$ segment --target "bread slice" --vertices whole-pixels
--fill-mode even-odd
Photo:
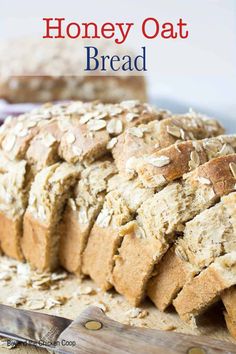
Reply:
[[[158,189],[173,180],[179,178],[184,174],[196,168],[200,165],[212,158],[226,155],[234,153],[236,150],[236,135],[224,135],[218,137],[196,141],[183,142],[173,145],[169,148],[154,152],[150,155],[135,159],[133,162],[133,168],[139,179],[145,187]]]
[[[89,234],[94,223],[98,215],[102,208],[105,197],[108,187],[108,180],[118,171],[112,161],[107,159],[108,160],[98,161],[93,163],[81,172],[80,180],[76,186],[72,198],[70,198],[63,216],[61,237],[60,242],[60,263],[65,269],[78,275],[81,275],[82,254],[86,246]]]
[[[136,181],[126,181],[119,175],[116,183],[117,189],[108,193],[105,199],[104,205],[93,227],[89,237],[87,246],[84,252],[82,269],[83,273],[89,275],[103,290],[107,290],[112,287],[111,280],[111,274],[114,263],[114,257],[121,242],[121,237],[119,233],[119,228],[133,218],[136,211],[143,201],[147,199],[153,192],[150,188],[149,190],[139,186]]]
[[[194,286],[196,287],[195,291],[202,291],[203,282],[198,283],[198,279],[204,279],[203,274],[208,274],[208,269],[211,269],[211,265],[215,263],[219,258],[236,251],[236,242],[235,238],[236,222],[236,194],[235,192],[223,197],[222,196],[220,203],[196,216],[194,219],[187,223],[183,238],[179,240],[177,249],[179,249],[181,254],[185,254],[186,261],[195,266],[200,274],[184,285],[183,289],[179,294],[174,302],[182,315],[182,310],[178,308],[183,305],[184,297],[189,303],[188,290]],[[203,310],[208,307],[208,301],[204,306],[204,302],[198,304],[199,314]],[[191,316],[191,311],[189,311],[189,316]],[[206,282],[206,289],[208,285]]]
[[[61,230],[59,226],[64,206],[66,202],[70,197],[71,191],[79,177],[82,169],[80,165],[71,165],[67,163],[53,165],[45,168],[37,174],[30,191],[29,204],[24,217],[24,231],[22,241],[22,249],[25,257],[32,267],[36,268],[41,271],[50,271],[55,269],[59,264],[59,243]]]
[[[1,151],[0,154],[0,222],[1,226],[0,239],[1,250],[7,255],[18,260],[23,260],[23,256],[20,245],[20,241],[22,233],[24,212],[27,202],[28,176],[29,178],[27,162],[24,160],[16,161],[12,161],[5,157]]]
[[[186,282],[192,279],[197,273],[197,269],[192,265],[176,255],[175,251],[175,247],[173,245],[166,253],[160,262],[156,266],[152,278],[148,281],[147,290],[147,294],[152,301],[159,310],[162,311],[166,310],[167,307],[171,305],[174,299],[181,290]]]
[[[195,324],[196,318],[198,316],[202,313],[211,305],[220,299],[221,294],[227,289],[236,284],[236,252],[233,251],[225,255],[217,258],[209,267],[204,270],[190,282],[186,283],[182,290],[173,302],[176,309],[181,318],[185,321]]]
[[[232,336],[236,339],[236,286],[233,286],[222,293],[221,298],[224,304],[226,310],[225,314],[225,318],[228,329]]]
[[[236,154],[214,159],[199,167],[194,171],[185,176],[183,180],[170,184],[158,193],[156,193],[143,203],[137,212],[136,220],[128,225],[124,226],[122,232],[124,236],[115,265],[113,272],[113,283],[117,291],[125,296],[133,304],[137,306],[145,296],[148,281],[151,277],[155,265],[158,264],[176,237],[176,233],[183,231],[185,222],[191,219],[200,212],[205,209],[216,203],[218,199],[222,194],[226,194],[234,190],[235,186],[235,177],[232,173],[230,166],[236,166]]]
[[[226,311],[224,314],[227,327],[232,337],[236,339],[236,323],[235,319],[231,318],[227,313]]]
[[[165,119],[158,121],[154,121],[144,125],[140,125],[139,127],[127,129],[125,132],[118,137],[118,141],[112,152],[117,166],[121,174],[122,174],[128,178],[132,178],[135,172],[132,168],[136,158],[156,152],[173,144],[176,142],[180,143],[181,141],[192,140],[198,140],[215,136],[223,133],[223,129],[216,125],[212,119],[206,120],[200,115],[192,113],[193,114],[179,115],[173,116],[167,112],[163,112],[163,117],[165,114]]]

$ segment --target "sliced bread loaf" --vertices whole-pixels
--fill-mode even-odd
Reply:
[[[195,243],[199,248],[198,225],[198,217],[184,226],[184,223],[189,220],[198,213],[217,202],[220,197],[234,190],[236,181],[233,168],[236,167],[236,163],[235,155],[228,155],[228,156],[216,158],[201,166],[195,171],[188,174],[186,179],[182,181],[180,190],[176,189],[176,193],[170,194],[166,206],[169,211],[168,216],[163,220],[161,226],[165,223],[169,232],[174,232],[183,231],[183,238],[179,238],[179,246],[172,249],[164,256],[160,264],[157,264],[155,271],[157,273],[149,282],[147,292],[149,296],[158,308],[163,311],[168,307],[186,282],[198,272],[199,266],[191,259],[198,255],[194,253]],[[220,217],[215,222],[215,226],[219,231],[224,225]],[[208,219],[206,216],[205,221],[205,227],[208,227]],[[210,194],[211,187],[213,192],[212,198]],[[203,256],[206,253],[203,247]],[[166,191],[171,189],[167,186]],[[208,213],[214,213],[214,210]],[[191,254],[188,250],[192,250]],[[201,249],[198,249],[199,254]],[[205,192],[209,190],[208,194]],[[211,204],[206,203],[207,201]]]
[[[87,243],[88,237],[92,227],[98,215],[102,208],[103,204],[108,188],[108,183],[110,179],[117,171],[116,167],[112,161],[107,159],[108,160],[98,161],[93,163],[82,171],[79,182],[76,186],[71,198],[69,200],[63,216],[60,246],[60,263],[65,269],[78,275],[81,275],[82,255]]]
[[[145,295],[147,283],[151,276],[154,269],[154,265],[158,264],[176,237],[176,232],[183,232],[185,222],[191,219],[200,212],[214,204],[220,196],[228,193],[234,190],[235,186],[235,177],[232,173],[231,168],[236,162],[236,154],[214,159],[199,167],[194,171],[190,173],[181,181],[170,184],[144,202],[137,212],[137,218],[129,224],[124,226],[121,231],[124,236],[123,241],[120,247],[113,272],[113,283],[117,291],[127,297],[132,304],[138,305]]]
[[[194,143],[187,141],[188,142],[180,143],[178,146],[174,145],[160,151],[164,151],[171,157],[166,168],[166,174],[169,180],[173,180],[180,177],[184,173],[191,167],[191,169],[207,161],[211,157],[211,153],[207,153],[202,147],[202,143],[197,141]],[[112,231],[114,237],[108,237],[111,231],[109,227],[108,232],[107,238],[110,243],[109,248],[112,251],[104,253],[102,244],[108,243],[100,236],[99,240],[97,235],[96,240],[96,247],[94,243],[95,233],[100,234],[107,234],[104,230],[100,230],[97,225],[93,228],[90,236],[85,254],[90,254],[90,256],[86,256],[87,262],[96,262],[93,252],[96,252],[96,260],[102,259],[109,265],[108,269],[112,269],[111,265],[115,264],[113,258],[117,251],[117,246],[120,245],[121,239],[121,235],[119,235],[119,229],[123,224],[116,225],[116,230]],[[209,135],[210,133],[215,132],[214,124],[210,121],[210,124],[207,120],[205,130],[203,127],[205,123],[201,122],[200,125],[199,118],[195,124],[195,128],[198,133]],[[99,271],[99,277],[108,279],[110,280],[105,282],[104,288],[111,286],[110,279],[110,274],[108,275],[105,265],[103,268],[100,263],[97,268]],[[189,127],[190,131],[189,134],[191,134],[191,130],[194,130],[193,120],[186,118],[187,123],[183,134],[187,134]],[[222,150],[222,147],[225,143],[220,142],[221,146],[220,150],[225,151],[225,153],[231,153],[235,151],[232,146],[228,144],[226,148]],[[149,143],[153,145],[152,132],[145,141],[146,147]],[[191,166],[191,160],[192,156],[197,156],[197,164]],[[122,195],[126,187],[124,189],[120,188],[120,197],[116,196],[113,198],[123,198]],[[84,273],[92,275],[91,271],[84,266]],[[150,131],[151,133],[155,123],[149,123]],[[163,182],[163,175],[157,176],[157,180],[160,176],[162,182],[167,183],[165,178]],[[170,122],[174,124],[172,120],[164,119],[163,124],[166,120],[168,122],[167,127]],[[206,143],[214,143],[214,139],[209,141],[203,141]],[[171,143],[173,140],[169,138],[165,143]],[[134,185],[140,185],[134,179]],[[134,211],[130,215],[129,220],[133,219],[132,215]],[[159,124],[161,127],[165,127],[166,132],[166,125]],[[231,140],[236,144],[235,137]],[[96,280],[96,275],[93,275],[93,279]],[[117,208],[116,215],[119,211],[119,208]],[[106,274],[102,275],[103,269]],[[102,281],[98,280],[100,286]],[[198,148],[198,154],[195,148]],[[104,213],[110,213],[106,210]],[[103,210],[101,216],[103,219]],[[94,246],[96,250],[92,251]],[[101,252],[101,257],[99,256],[99,252]],[[199,145],[201,149],[199,151]]]
[[[219,259],[234,260],[234,257],[228,255],[235,254],[236,248],[236,240],[235,236],[236,224],[236,194],[235,192],[223,197],[222,196],[220,203],[205,211],[196,216],[193,220],[186,224],[186,229],[183,238],[179,240],[177,249],[180,249],[180,253],[184,254],[187,262],[195,266],[200,274],[185,284],[182,290],[174,301],[174,304],[181,317],[185,319],[193,318],[202,312],[211,304],[211,300],[205,297],[203,287],[205,282],[206,292],[210,288],[207,281],[208,274],[212,275],[212,269],[215,269],[214,264],[219,264]],[[225,285],[229,279],[235,279],[235,271],[232,267],[230,278],[230,260],[228,265],[226,261],[224,265],[229,274],[224,278],[225,272],[222,271],[221,279],[225,280]],[[217,298],[219,293],[213,287],[210,292],[212,301]],[[190,295],[193,291],[199,294],[198,298],[193,300]],[[232,284],[224,287],[221,291],[225,290],[231,286],[236,284],[232,282]],[[188,304],[183,313],[184,299]]]
[[[29,204],[24,217],[24,229],[22,241],[22,249],[25,257],[32,267],[39,269],[40,271],[53,270],[59,265],[59,243],[61,230],[60,225],[63,210],[66,202],[69,198],[71,194],[71,190],[74,186],[80,175],[82,169],[80,165],[71,165],[67,163],[53,165],[45,168],[37,174],[30,191]]]
[[[173,303],[178,313],[182,319],[195,325],[196,317],[202,313],[211,305],[220,299],[221,294],[227,289],[236,284],[236,252],[234,251],[217,258],[209,267],[204,270],[190,282],[186,283],[182,290],[174,301]]]

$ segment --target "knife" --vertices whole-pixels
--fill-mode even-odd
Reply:
[[[85,353],[88,354],[154,354],[207,354],[236,353],[236,346],[232,343],[224,342],[216,340],[203,336],[196,336],[177,333],[173,333],[150,329],[133,327],[119,323],[108,318],[100,308],[94,307],[89,307],[74,321],[65,318],[24,310],[17,309],[4,305],[0,305],[0,335],[23,343],[51,350],[56,353],[65,354]]]

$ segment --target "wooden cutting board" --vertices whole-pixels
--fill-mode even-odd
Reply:
[[[127,324],[144,327],[155,328],[161,330],[175,331],[183,333],[207,335],[211,337],[236,343],[230,336],[226,329],[222,313],[223,305],[219,304],[201,318],[200,324],[198,329],[191,328],[180,320],[174,310],[172,310],[166,313],[162,313],[155,308],[151,302],[146,301],[140,309],[139,317],[136,317],[138,311],[133,309],[125,300],[123,297],[114,292],[104,293],[97,288],[91,280],[85,280],[82,284],[73,276],[69,276],[66,280],[60,281],[59,289],[39,290],[30,288],[28,289],[24,288],[27,300],[27,302],[18,308],[32,309],[30,305],[31,301],[42,301],[60,296],[68,299],[64,305],[59,305],[49,309],[42,309],[39,311],[74,319],[81,313],[81,311],[90,305],[100,306],[106,310],[106,315],[113,319]],[[9,297],[16,293],[20,289],[16,286],[16,282],[12,280],[7,282],[1,287],[0,298],[0,303],[8,304]],[[46,350],[22,346],[19,346],[11,351],[12,353],[23,354],[47,353]],[[0,347],[0,354],[6,354],[6,349]],[[75,294],[79,290],[80,295]]]

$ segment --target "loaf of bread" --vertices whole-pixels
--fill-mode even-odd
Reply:
[[[195,323],[195,318],[221,297],[226,309],[225,318],[230,331],[234,336],[236,319],[235,308],[236,278],[235,268],[236,260],[235,237],[236,135],[221,135],[225,131],[217,121],[197,114],[173,115],[169,112],[155,109],[137,101],[125,101],[118,104],[84,103],[76,101],[54,105],[48,104],[15,118],[8,118],[0,129],[0,220],[1,224],[0,245],[3,253],[19,260],[26,260],[32,267],[42,271],[52,271],[61,266],[67,270],[80,276],[88,275],[104,290],[114,288],[136,307],[148,295],[156,306],[163,311],[172,303],[183,320]]]
[[[85,50],[83,41],[76,42],[76,45],[72,42],[64,40],[46,41],[45,39],[40,41],[21,38],[16,41],[0,42],[0,98],[5,99],[10,102],[43,102],[65,100],[80,100],[87,101],[100,100],[107,103],[114,103],[129,99],[137,99],[144,103],[147,98],[146,84],[144,76],[132,76],[128,75],[118,76],[114,76],[114,72],[108,71],[102,76],[91,76],[87,75],[80,69],[86,67],[82,61],[85,56],[81,54]],[[114,52],[118,47],[100,44],[101,50],[108,53]],[[123,52],[123,55],[127,55],[127,49]]]

